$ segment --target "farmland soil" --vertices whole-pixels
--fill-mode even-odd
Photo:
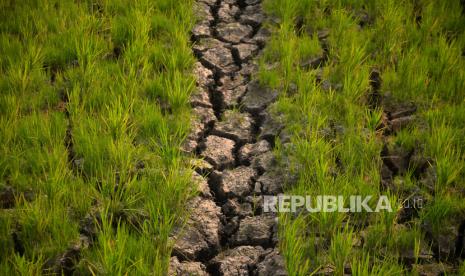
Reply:
[[[192,131],[183,146],[185,152],[205,161],[202,166],[197,166],[193,181],[199,188],[200,194],[186,203],[191,212],[186,226],[181,227],[172,234],[174,244],[169,275],[287,275],[283,258],[277,248],[277,218],[272,214],[262,213],[261,195],[276,195],[282,191],[286,175],[278,165],[272,154],[275,138],[283,127],[272,123],[267,107],[277,99],[277,92],[262,86],[251,78],[258,68],[254,61],[264,46],[269,33],[262,27],[265,19],[260,0],[197,0],[196,11],[202,19],[192,31],[193,51],[198,60],[195,66],[195,73],[197,77],[197,88],[191,99],[195,117],[192,121]]]

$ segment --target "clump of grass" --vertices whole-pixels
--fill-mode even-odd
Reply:
[[[306,222],[304,219],[300,218],[292,220],[283,216],[284,217],[280,217],[280,221],[288,220],[286,231],[282,231],[285,236],[287,237],[283,237],[283,241],[281,245],[282,250],[284,254],[286,263],[288,268],[289,275],[302,275],[310,273],[311,262],[315,262],[317,255],[316,248],[313,243],[307,243],[300,233],[301,228],[306,228]],[[294,252],[298,254],[307,256],[307,258],[303,259],[294,258],[294,253],[290,254],[290,252]]]
[[[353,242],[353,233],[346,227],[343,232],[339,232],[332,236],[331,245],[329,251],[330,259],[335,266],[337,274],[344,274],[344,269],[345,265],[349,259],[352,246]]]
[[[385,275],[401,275],[405,274],[405,270],[392,259],[389,259],[380,263],[376,263],[374,264],[370,263],[371,259],[372,259],[369,254],[363,254],[360,259],[354,258],[352,262],[351,270],[352,274],[357,276],[378,275],[380,276]]]

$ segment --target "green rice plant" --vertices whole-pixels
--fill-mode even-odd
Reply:
[[[271,1],[265,1],[264,6],[269,10],[274,13],[280,18],[284,20],[292,20],[297,14],[300,2],[287,0],[277,2]]]
[[[366,111],[366,126],[372,131],[377,131],[380,126],[382,122],[383,111],[379,109],[376,109],[372,111]]]
[[[42,271],[41,266],[43,262],[43,258],[40,256],[35,257],[30,260],[23,256],[19,256],[18,254],[14,254],[11,263],[12,263],[12,267],[4,267],[3,272],[7,273],[8,271],[11,273],[16,273],[19,275],[41,275]]]
[[[28,89],[34,90],[38,88],[38,84],[34,84],[34,81],[38,81],[43,78],[40,69],[42,63],[43,57],[43,52],[40,46],[35,45],[31,45],[26,48],[27,50],[23,49],[21,54],[22,58],[17,61],[10,59],[9,62],[11,66],[8,71],[8,75],[9,91],[17,91],[23,95]]]
[[[329,252],[330,259],[335,266],[337,274],[343,274],[345,266],[349,260],[353,242],[353,233],[346,226],[342,231],[335,233],[332,238],[330,247]]]
[[[85,33],[80,37],[76,37],[74,41],[74,46],[76,50],[76,56],[79,67],[81,74],[84,78],[91,75],[95,69],[95,63],[99,58],[105,50],[105,45],[103,41],[96,37],[91,33]],[[85,37],[85,39],[82,38]]]
[[[39,250],[45,255],[52,256],[67,248],[69,246],[68,242],[74,237],[78,237],[77,223],[71,221],[65,208],[59,208],[61,201],[57,200],[53,202],[48,202],[46,196],[41,195],[32,203],[24,203],[23,209],[19,214],[18,222],[21,227],[19,234],[19,238],[24,244],[25,251],[28,257],[32,257]],[[47,217],[43,217],[44,212],[48,214]],[[29,237],[34,237],[34,240],[30,240]]]
[[[463,163],[457,161],[463,159],[458,148],[454,146],[456,140],[455,135],[456,135],[453,129],[449,128],[443,120],[438,122],[434,122],[432,126],[433,128],[427,140],[428,145],[432,146],[427,148],[429,153],[436,157],[436,163],[438,179],[436,188],[439,192],[445,187],[452,185],[460,176],[463,170]]]
[[[415,263],[418,263],[420,252],[421,254],[421,248],[422,244],[420,238],[416,237],[414,241],[414,249]]]
[[[360,276],[366,276],[371,275],[370,272],[370,257],[369,253],[368,253],[363,256],[360,257],[360,259],[354,257],[351,264],[351,268],[353,275]]]
[[[123,139],[128,135],[130,139],[135,137],[131,137],[131,135],[134,135],[134,125],[131,121],[131,115],[133,112],[133,101],[130,95],[126,96],[118,97],[105,107],[106,111],[102,119],[106,132],[115,140]]]
[[[392,244],[398,252],[405,252],[411,249],[416,260],[420,252],[421,246],[421,234],[419,229],[415,227],[411,229],[406,229],[404,228],[396,229],[396,237]]]
[[[373,264],[370,262],[371,258],[369,253],[361,255],[360,259],[354,257],[351,268],[352,270],[352,274],[358,276],[363,276],[380,275],[378,276],[387,275],[402,275],[405,273],[405,269],[400,266],[396,261],[392,259],[386,260],[380,263],[375,263]]]
[[[13,224],[14,222],[12,216],[7,214],[1,214],[0,219],[0,231],[1,235],[0,242],[0,246],[5,249],[0,253],[0,257],[1,259],[5,259],[9,257],[10,255],[14,254],[13,246],[14,246],[13,242],[10,238],[11,234],[12,236],[11,230],[14,226]]]
[[[304,61],[307,59],[314,58],[322,55],[322,51],[321,46],[316,36],[304,36],[298,38],[298,41],[296,46],[297,50],[297,51],[296,55],[300,58],[298,59]]]
[[[392,211],[393,212],[382,212],[378,214],[378,218],[381,226],[385,232],[387,236],[389,236],[393,234],[398,212],[401,208],[401,202],[399,202],[399,198],[394,194],[388,194],[388,199],[391,205]]]
[[[190,94],[194,87],[195,83],[193,78],[185,78],[183,74],[179,71],[175,71],[168,77],[170,78],[165,79],[164,87],[168,89],[167,94],[171,106],[174,110],[178,110],[181,107],[186,105],[188,101]]]
[[[302,275],[310,273],[310,267],[314,264],[310,264],[310,260],[317,258],[316,249],[313,245],[315,244],[311,237],[305,238],[300,232],[302,228],[307,228],[306,220],[302,217],[296,219],[288,222],[289,224],[286,223],[286,230],[284,234],[289,236],[285,238],[283,243],[281,245],[282,251],[285,255],[286,264],[289,275]],[[303,259],[295,258],[293,254],[304,255],[308,258]],[[287,219],[283,216],[278,219],[282,220]]]
[[[104,213],[102,217],[101,229],[99,230],[98,243],[99,250],[97,254],[97,260],[95,263],[91,262],[88,266],[90,273],[94,275],[101,274],[121,275],[130,273],[133,270],[129,258],[125,257],[129,233],[124,226],[120,225],[119,224],[115,231],[112,226],[113,224],[113,219],[112,214]]]
[[[442,195],[442,196],[435,198],[433,202],[429,204],[424,208],[420,214],[420,219],[425,223],[427,223],[435,234],[439,233],[443,227],[449,220],[454,220],[458,214],[459,216],[463,211],[463,203],[460,199],[456,198],[451,195]]]

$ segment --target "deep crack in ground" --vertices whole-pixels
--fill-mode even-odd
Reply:
[[[282,257],[277,248],[277,220],[274,214],[264,214],[261,209],[261,195],[275,195],[282,190],[282,178],[272,176],[275,161],[272,152],[273,142],[269,144],[270,136],[261,135],[264,122],[272,120],[266,109],[277,97],[277,92],[266,88],[252,80],[252,76],[257,70],[257,65],[253,61],[264,47],[268,32],[261,27],[265,17],[259,0],[197,0],[196,5],[197,10],[204,18],[193,30],[192,38],[194,43],[193,50],[198,60],[195,70],[198,79],[197,90],[191,98],[195,116],[192,125],[192,130],[182,150],[208,162],[194,175],[195,181],[199,185],[201,193],[188,203],[191,214],[186,226],[173,234],[174,246],[170,266],[170,275],[287,275]]]

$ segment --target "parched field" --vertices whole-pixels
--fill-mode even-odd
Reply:
[[[23,0],[0,0],[0,275],[429,275],[465,275],[465,3],[460,0],[435,1],[423,0],[182,0]],[[317,197],[321,195],[373,197],[369,205],[375,209],[378,197],[387,196],[393,212],[307,212],[302,205],[294,212],[266,213],[263,197],[280,194]]]

